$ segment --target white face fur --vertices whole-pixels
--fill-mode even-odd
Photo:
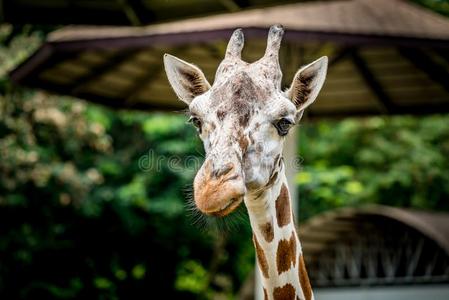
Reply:
[[[294,125],[297,120],[297,111],[294,104],[280,91],[269,92],[264,89],[263,80],[257,83],[251,79],[260,77],[257,73],[252,76],[248,71],[248,66],[242,66],[227,80],[223,84],[215,85],[206,93],[194,99],[189,106],[192,122],[197,128],[204,145],[207,159],[213,160],[214,170],[223,168],[229,161],[236,165],[236,172],[241,172],[247,189],[259,188],[267,183],[280,157],[284,140],[289,128]]]
[[[228,45],[225,58],[218,68],[215,83],[211,87],[201,70],[195,66],[169,55],[164,56],[165,68],[170,82],[178,97],[189,105],[191,121],[197,128],[204,145],[206,153],[206,160],[196,176],[194,187],[197,206],[206,213],[220,215],[227,214],[235,208],[247,192],[268,187],[281,166],[283,142],[289,129],[301,119],[304,109],[314,101],[325,80],[327,65],[327,58],[323,57],[299,70],[296,74],[290,88],[284,92],[280,89],[282,75],[278,61],[278,53],[283,33],[282,26],[272,26],[269,33],[266,53],[261,59],[251,64],[246,63],[239,58],[243,45],[243,33],[239,29],[234,32]]]

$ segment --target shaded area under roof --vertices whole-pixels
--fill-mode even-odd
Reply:
[[[50,24],[54,25],[71,24],[125,25],[141,25],[202,15],[206,15],[251,8],[283,3],[294,2],[294,0],[220,0],[213,1],[209,0],[96,0],[42,0],[38,1],[28,0],[0,0],[0,21],[15,24]]]
[[[387,114],[419,114],[449,112],[449,21],[445,18],[408,2],[399,0],[349,0],[343,1],[301,3],[167,23],[138,28],[122,27],[67,27],[51,34],[45,44],[31,57],[11,73],[12,79],[18,83],[84,99],[115,107],[142,109],[175,110],[183,108],[170,88],[163,72],[162,55],[167,52],[196,64],[203,69],[208,79],[212,81],[216,68],[223,57],[228,37],[234,28],[243,27],[247,42],[242,57],[248,61],[254,61],[261,57],[265,48],[265,39],[269,26],[275,23],[282,23],[287,28],[281,55],[285,84],[289,82],[298,68],[322,55],[330,56],[330,67],[327,80],[317,103],[313,105],[308,115],[312,117]]]
[[[312,218],[299,227],[299,235],[302,242],[304,255],[316,286],[326,287],[333,286],[339,286],[380,285],[438,283],[449,282],[449,214],[406,209],[383,206],[372,205],[356,208],[344,208],[324,213]]]

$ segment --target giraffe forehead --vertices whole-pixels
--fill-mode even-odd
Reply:
[[[225,59],[220,65],[217,71],[215,81],[214,83],[221,84],[230,80],[239,78],[244,74],[248,75],[252,80],[265,86],[270,90],[275,89],[281,90],[280,88],[282,77],[282,72],[280,69],[278,64],[273,65],[272,61],[263,58],[252,63],[248,63],[240,60],[227,61]]]
[[[234,66],[232,72],[228,72],[217,77],[210,90],[205,94],[198,97],[191,103],[190,108],[192,112],[205,117],[217,125],[225,122],[229,127],[234,129],[245,128],[251,123],[258,124],[267,120],[267,118],[271,119],[288,115],[294,115],[296,111],[295,106],[285,97],[280,89],[270,76],[268,76],[266,70],[261,63],[257,63]]]
[[[257,79],[257,76],[252,76],[252,74],[242,70],[241,70],[227,77],[226,80],[221,81],[214,84],[211,90],[211,101],[215,104],[221,104],[226,103],[231,104],[245,100],[244,102],[252,105],[259,104],[265,101],[272,93],[267,86]]]
[[[225,119],[230,120],[232,119],[233,123],[239,122],[238,119],[243,118],[247,119],[244,123],[248,123],[249,119],[254,111],[254,106],[257,105],[258,97],[253,86],[239,82],[230,84],[224,85],[212,90],[209,105],[216,116],[219,122],[223,122]]]
[[[263,110],[274,91],[269,89],[269,86],[255,76],[253,72],[248,72],[248,70],[238,70],[224,80],[216,82],[212,87],[209,100],[210,106],[214,110],[219,121],[222,121],[226,118],[232,117],[240,125],[244,127],[248,124],[250,119],[259,111]]]

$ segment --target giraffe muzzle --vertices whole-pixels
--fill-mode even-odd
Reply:
[[[196,176],[194,183],[194,197],[197,208],[204,214],[222,217],[227,215],[236,209],[242,203],[246,190],[244,182],[241,174],[236,169],[232,163],[227,164],[219,169],[212,170],[210,163],[205,163]]]

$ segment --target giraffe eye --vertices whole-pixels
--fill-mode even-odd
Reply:
[[[196,117],[191,117],[189,120],[189,122],[193,124],[197,129],[199,133],[201,133],[202,123],[200,119]]]
[[[288,132],[291,127],[294,123],[290,120],[286,118],[282,118],[273,123],[274,127],[277,129],[278,133],[281,136],[283,136],[287,135]]]

